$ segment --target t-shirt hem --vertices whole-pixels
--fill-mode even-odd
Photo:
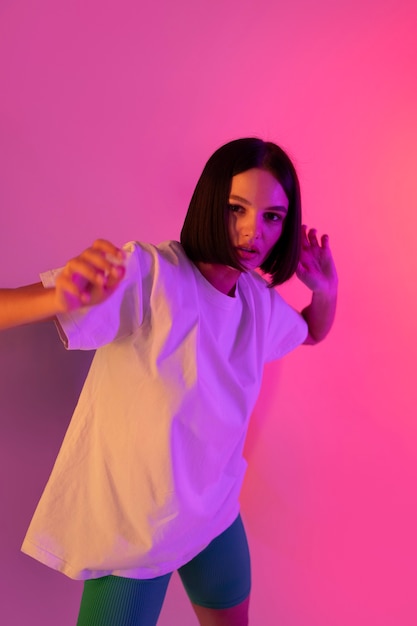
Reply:
[[[23,542],[21,548],[22,552],[38,561],[44,565],[61,573],[74,580],[86,580],[99,578],[110,575],[126,578],[141,579],[151,579],[171,573],[177,570],[186,564],[194,558],[211,543],[214,539],[225,531],[236,519],[239,514],[239,506],[232,516],[228,516],[227,523],[221,525],[215,536],[212,537],[205,542],[197,549],[177,560],[166,564],[156,564],[153,566],[124,569],[104,569],[100,570],[84,569],[80,570],[75,568],[69,563],[60,557],[46,550],[26,537]]]

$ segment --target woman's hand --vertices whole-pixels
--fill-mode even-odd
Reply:
[[[310,304],[302,310],[302,314],[308,325],[308,335],[304,343],[309,344],[315,344],[323,340],[328,333],[334,321],[336,307],[338,280],[336,269],[329,244],[329,239],[327,235],[323,235],[319,244],[315,228],[307,231],[307,227],[303,226],[301,254],[297,274],[298,278],[312,291],[312,299]]]
[[[303,224],[302,231],[302,240],[300,260],[296,273],[299,279],[310,289],[314,292],[331,293],[337,291],[338,279],[335,265],[330,248],[328,235],[322,235],[320,244],[317,237],[317,231],[313,228],[309,230]]]
[[[108,241],[99,239],[79,255],[68,262],[56,279],[55,294],[56,303],[58,312],[66,312],[80,308],[87,305],[96,305],[106,300],[115,290],[125,275],[124,258],[124,252]]]

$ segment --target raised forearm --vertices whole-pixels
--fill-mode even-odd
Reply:
[[[307,337],[304,343],[313,345],[323,340],[331,329],[335,317],[337,297],[337,288],[333,290],[325,292],[313,292],[311,302],[301,313],[307,323],[309,332]]]
[[[55,289],[45,289],[41,283],[30,285],[14,289],[0,289],[0,330],[43,320],[53,318],[57,312],[57,306],[55,294]]]

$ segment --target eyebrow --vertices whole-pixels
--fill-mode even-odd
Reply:
[[[236,201],[249,206],[252,206],[251,202],[244,198],[238,195],[232,194],[229,197],[229,201],[231,200]],[[276,206],[268,207],[264,210],[269,211],[275,211],[287,214],[288,213],[288,209],[284,206],[278,205],[280,206]]]

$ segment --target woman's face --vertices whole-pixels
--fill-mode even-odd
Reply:
[[[262,169],[254,168],[232,177],[229,199],[229,233],[232,245],[236,252],[242,266],[247,270],[252,270],[260,267],[282,234],[283,226],[288,210],[289,202],[282,186],[270,172]]]

